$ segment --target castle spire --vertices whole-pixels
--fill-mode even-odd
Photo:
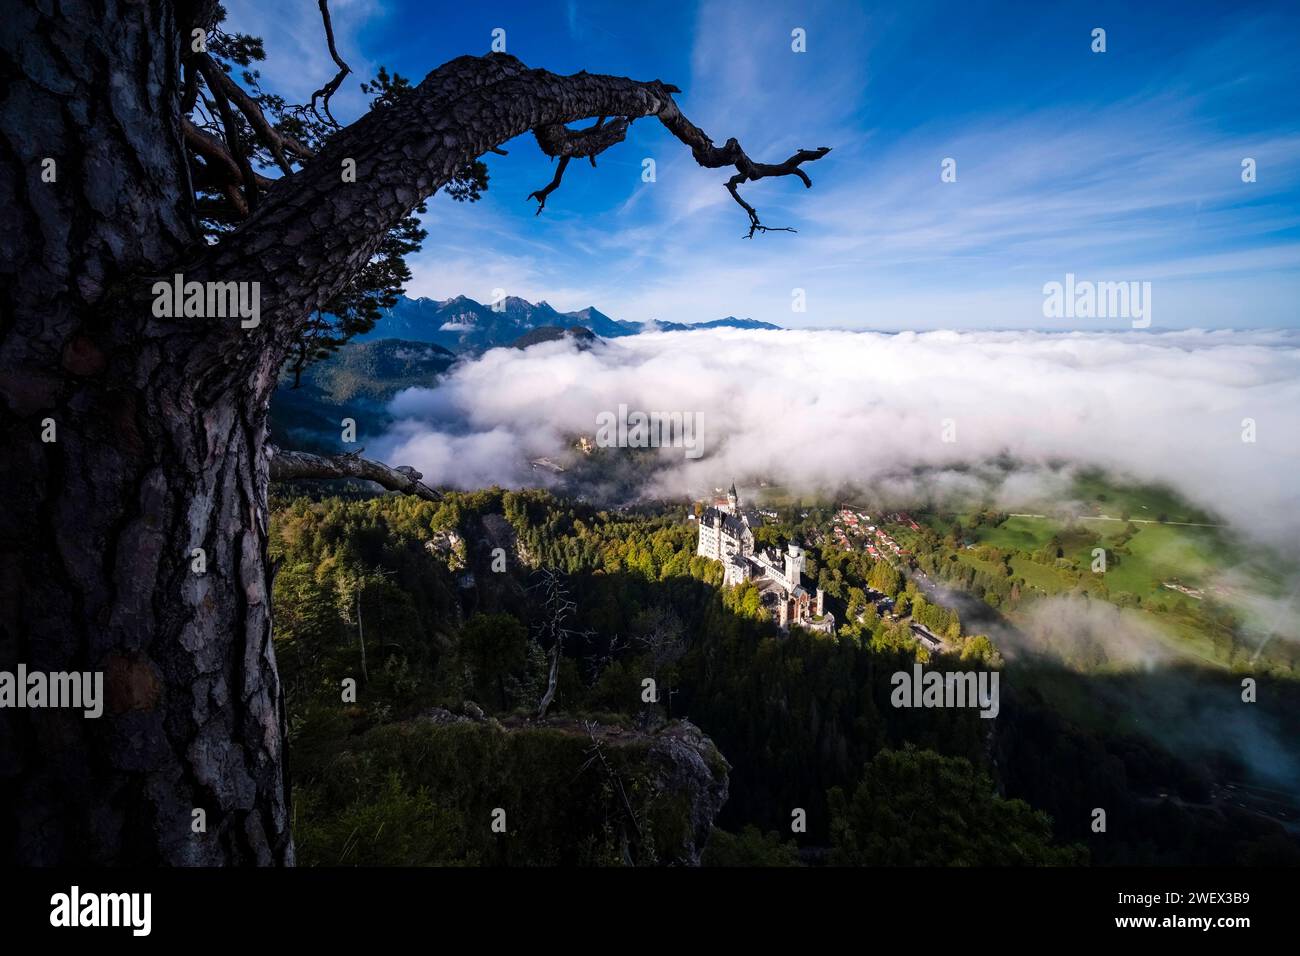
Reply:
[[[738,508],[739,502],[738,494],[733,479],[728,495],[728,503],[733,512]]]

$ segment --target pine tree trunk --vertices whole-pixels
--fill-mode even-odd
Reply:
[[[0,369],[0,488],[0,670],[103,671],[105,703],[98,720],[67,709],[0,709],[0,853],[16,862],[122,864],[286,863],[292,860],[283,772],[280,692],[271,643],[266,549],[265,378],[254,373],[242,387],[205,391],[201,383],[209,357],[200,327],[163,329],[151,320],[146,275],[179,258],[194,240],[176,108],[178,30],[167,4],[123,4],[78,23],[23,6],[0,27],[0,53],[19,67],[0,102],[0,204],[6,211],[0,238]],[[190,554],[204,548],[207,569],[196,574]],[[42,181],[47,156],[55,161],[53,182]],[[206,832],[198,832],[196,810],[204,811]],[[40,441],[52,422],[54,441]]]

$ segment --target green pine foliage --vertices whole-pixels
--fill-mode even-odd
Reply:
[[[909,747],[902,750],[881,750],[865,768],[860,783],[848,793],[838,788],[831,792],[833,853],[830,858],[835,865],[939,866],[1079,865],[1087,862],[1087,852],[1082,846],[1054,846],[1050,818],[1019,800],[1006,800],[997,796],[991,779],[967,761]]]
[[[792,867],[801,865],[797,846],[791,839],[784,839],[775,831],[763,832],[753,825],[747,825],[738,833],[734,834],[717,828],[712,833],[702,862],[704,866],[719,867]]]

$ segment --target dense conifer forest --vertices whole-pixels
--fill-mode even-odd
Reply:
[[[276,563],[277,653],[286,686],[297,847],[307,864],[699,863],[712,864],[1062,864],[1182,861],[1233,863],[1295,860],[1295,846],[1277,826],[1196,806],[1205,799],[1206,770],[1177,760],[1148,739],[1073,725],[1032,686],[1023,691],[988,637],[966,632],[956,611],[927,602],[891,564],[864,555],[809,547],[806,573],[823,586],[844,624],[834,636],[776,630],[751,585],[721,588],[719,566],[695,555],[695,530],[684,508],[605,511],[535,491],[490,489],[429,502],[410,497],[284,497],[275,501],[271,552]],[[971,709],[899,709],[889,706],[890,676],[919,660],[937,668],[1003,667],[1002,713],[990,722]],[[900,624],[863,603],[865,594],[884,592],[946,638],[953,653],[929,657]],[[824,515],[814,508],[762,526],[767,544],[802,538]],[[1092,834],[1087,811],[1098,804],[1111,808],[1110,834]],[[1063,672],[1060,680],[1108,680]]]

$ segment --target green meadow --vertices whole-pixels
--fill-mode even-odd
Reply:
[[[1300,571],[1266,550],[1248,543],[1214,517],[1191,505],[1167,488],[1125,484],[1092,471],[1074,480],[1069,502],[1030,502],[998,512],[913,512],[913,517],[953,547],[953,532],[961,532],[954,553],[960,563],[995,579],[1006,575],[1000,559],[983,548],[996,548],[1008,560],[1012,578],[1024,580],[1025,598],[1083,591],[1116,604],[1156,625],[1170,650],[1205,666],[1240,666],[1279,627],[1277,620],[1259,619],[1251,605],[1288,597],[1288,589]],[[889,528],[904,547],[926,550],[924,536],[902,526]],[[1093,573],[1094,550],[1105,551],[1105,573]],[[1284,646],[1269,645],[1263,656],[1290,658]],[[1026,605],[1001,608],[1014,620],[1022,616]],[[1188,595],[1166,585],[1177,585],[1197,592]],[[1222,616],[1227,608],[1237,624]],[[1281,626],[1294,632],[1294,621]]]

